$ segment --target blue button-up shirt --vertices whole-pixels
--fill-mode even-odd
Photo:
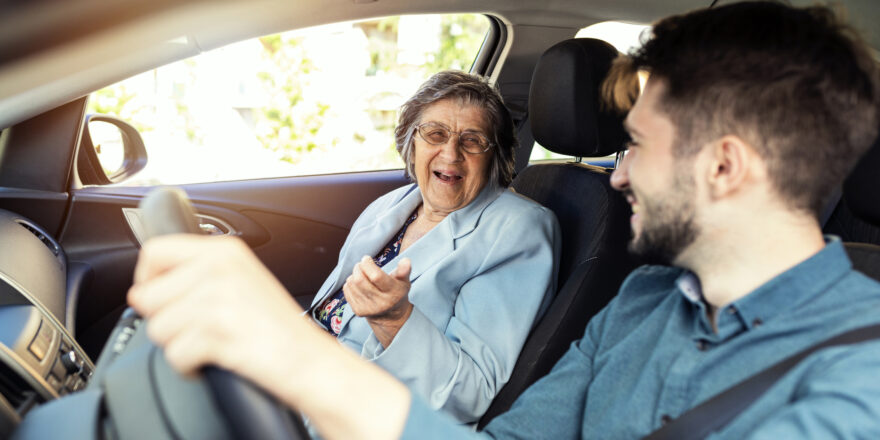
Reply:
[[[832,240],[822,251],[716,312],[717,332],[709,320],[696,275],[680,269],[647,265],[633,272],[623,284],[617,297],[590,322],[582,339],[574,343],[549,374],[523,393],[509,412],[495,419],[481,435],[453,425],[414,397],[403,438],[455,438],[484,435],[500,438],[599,438],[622,439],[643,437],[700,403],[798,351],[853,328],[880,323],[880,284],[853,270],[840,241]],[[880,438],[880,340],[820,350],[801,362],[713,438]]]

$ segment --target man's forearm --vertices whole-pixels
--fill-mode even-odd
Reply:
[[[286,351],[284,355],[294,358],[281,360],[287,365],[301,365],[304,369],[290,372],[287,380],[273,381],[281,386],[275,388],[278,395],[285,403],[306,414],[321,434],[328,439],[399,439],[405,425],[411,398],[409,390],[404,385],[380,368],[362,359],[336,342],[324,332],[310,326],[314,333],[296,339],[302,344],[297,349]],[[304,355],[311,357],[309,362],[296,361],[295,357]]]

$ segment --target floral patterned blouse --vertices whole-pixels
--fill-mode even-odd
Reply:
[[[341,329],[341,324],[343,312],[347,303],[342,288],[334,294],[328,297],[321,305],[316,315],[318,321],[328,332],[334,336],[338,336]],[[417,211],[414,211],[404,224],[398,233],[373,260],[380,268],[393,259],[400,253],[401,244],[407,228],[417,217]]]

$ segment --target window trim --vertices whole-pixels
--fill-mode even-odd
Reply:
[[[489,28],[469,72],[477,74],[486,75],[495,70],[506,45],[508,32],[506,26],[496,17],[489,15],[483,14],[489,23]]]

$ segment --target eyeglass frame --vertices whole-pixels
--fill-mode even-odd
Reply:
[[[469,154],[483,154],[490,150],[495,144],[484,134],[478,131],[468,130],[457,132],[452,130],[437,122],[426,122],[415,126],[414,131],[419,137],[430,145],[437,146],[447,144],[454,133],[458,138],[456,145],[463,151]],[[485,147],[482,151],[475,152],[467,150],[461,140],[461,135],[467,133],[473,134],[488,141]],[[434,143],[423,136],[421,132],[421,128],[429,125],[437,127],[449,133],[449,136],[446,141],[438,143]]]

